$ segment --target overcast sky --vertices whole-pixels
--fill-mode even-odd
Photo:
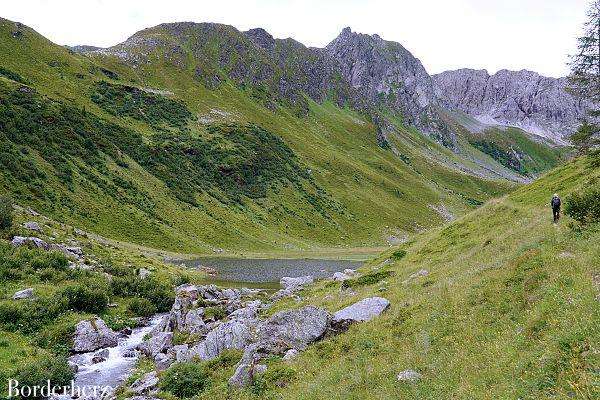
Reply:
[[[176,0],[1,0],[0,16],[27,24],[56,43],[69,45],[86,44],[105,47],[121,42],[138,30],[164,22],[185,21],[226,23],[243,30],[261,26],[278,38],[292,37],[309,46],[323,46],[336,37],[345,26],[350,26],[353,31],[372,34],[376,33],[385,39],[400,42],[422,61],[429,73],[464,67],[486,69],[492,73],[500,69],[530,69],[549,76],[562,76],[566,74],[568,57],[575,49],[575,39],[581,29],[588,0],[411,0],[407,1],[377,0],[239,0],[190,1]]]

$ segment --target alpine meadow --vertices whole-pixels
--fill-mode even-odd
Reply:
[[[576,5],[560,0],[548,7],[586,21],[570,28],[578,37],[567,60],[559,46],[544,55],[569,67],[564,77],[551,77],[528,69],[491,71],[465,68],[430,74],[421,61],[393,38],[400,26],[380,23],[386,37],[346,29],[322,47],[278,38],[281,26],[308,3],[253,1],[245,5],[206,2],[204,12],[190,2],[72,5],[29,0],[9,6],[0,21],[0,398],[68,400],[344,399],[600,399],[600,91],[600,1]],[[72,25],[98,42],[64,45],[57,12],[70,20],[105,15],[105,7],[124,8],[117,19],[95,32],[95,23]],[[160,21],[109,47],[96,46],[104,33],[145,25],[155,13]],[[170,22],[166,15],[187,15],[195,21],[231,5],[231,25],[207,22]],[[368,2],[343,3],[334,0],[322,3],[323,14],[332,6],[365,11],[351,18],[359,25],[371,23]],[[507,21],[498,5],[470,6],[471,15],[490,7],[497,19],[485,36],[495,41],[494,29]],[[271,10],[269,16],[241,12],[251,4]],[[543,13],[536,18],[536,25],[560,31]],[[422,46],[411,50],[435,61],[436,50]],[[394,6],[417,19],[422,6]],[[482,65],[493,62],[489,51],[480,51]],[[329,17],[334,25],[345,19],[343,12]],[[526,19],[530,4],[514,8]],[[240,29],[266,20],[264,28]],[[454,43],[458,55],[466,43]],[[453,27],[430,27],[438,33]]]

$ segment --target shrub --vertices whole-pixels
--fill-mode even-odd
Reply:
[[[380,271],[378,272],[370,273],[359,277],[354,279],[350,279],[343,281],[342,286],[344,288],[348,288],[372,285],[376,283],[393,275],[393,271]]]
[[[51,385],[55,387],[61,386],[68,386],[73,378],[73,372],[64,358],[59,358],[53,357],[33,361],[28,365],[20,369],[15,379],[19,381],[20,386],[36,386],[43,387],[47,385],[47,381],[50,381]],[[33,396],[27,397],[28,399],[35,398],[42,398],[42,394],[38,392],[38,396]]]
[[[210,319],[219,320],[225,318],[226,314],[226,310],[223,307],[219,306],[212,306],[206,308],[204,314],[205,319]]]
[[[200,364],[189,362],[175,364],[166,370],[160,382],[161,389],[174,395],[180,398],[190,398],[201,392],[210,385],[210,381],[208,375]]]
[[[581,192],[576,192],[567,197],[565,204],[565,213],[575,220],[582,224],[600,222],[600,188],[591,188]]]
[[[406,251],[404,250],[397,250],[393,252],[391,257],[395,260],[399,260],[405,257],[406,255]]]
[[[8,197],[4,196],[0,196],[0,230],[8,229],[12,226],[13,222],[13,215],[12,200]]]
[[[105,290],[98,288],[92,288],[78,284],[66,287],[60,295],[67,300],[68,308],[77,311],[98,314],[106,310],[109,300],[108,296]]]
[[[128,304],[128,310],[136,316],[144,317],[148,317],[156,313],[157,309],[155,305],[149,300],[144,298],[135,298]]]
[[[114,277],[111,283],[112,290],[115,295],[125,297],[137,297],[149,300],[156,308],[157,312],[165,312],[169,310],[174,300],[173,287],[158,280],[152,276],[142,279],[134,275],[126,275],[128,276]]]

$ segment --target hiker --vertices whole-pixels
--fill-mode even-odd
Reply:
[[[552,198],[550,204],[552,208],[553,214],[554,223],[557,223],[560,217],[561,201],[560,197],[555,193]]]

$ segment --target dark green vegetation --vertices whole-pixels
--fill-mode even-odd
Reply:
[[[190,362],[178,363],[169,368],[164,374],[161,379],[161,389],[183,399],[190,398],[204,390],[210,383],[209,379],[204,367],[198,363]]]
[[[137,322],[133,317],[150,315],[170,309],[174,299],[174,286],[192,281],[200,276],[192,271],[182,271],[175,267],[165,265],[150,258],[137,256],[131,248],[125,251],[112,245],[98,243],[91,239],[78,237],[86,256],[84,268],[72,268],[63,253],[24,247],[15,248],[4,240],[0,240],[0,377],[3,382],[10,377],[17,379],[24,384],[36,384],[50,378],[54,384],[64,385],[69,383],[72,373],[66,362],[72,343],[71,338],[76,322],[94,315],[100,316],[115,330],[136,326]],[[37,221],[43,231],[35,234],[46,240],[51,240],[44,232],[51,232],[63,241],[73,240],[72,230],[58,223],[39,217]],[[6,229],[17,235],[27,235],[31,233],[19,226],[25,221],[33,217],[17,210],[14,216],[15,222]],[[33,298],[21,300],[12,300],[13,293],[26,288],[33,288]],[[152,271],[149,277],[141,278],[137,268],[132,267],[131,262]],[[7,386],[3,386],[0,395],[4,395]],[[108,307],[109,303],[114,303],[118,307]]]
[[[192,114],[186,106],[182,102],[169,99],[163,96],[146,92],[135,87],[122,85],[115,85],[104,81],[97,83],[91,96],[92,101],[108,112],[116,116],[125,117],[130,117],[147,123],[154,127],[160,128],[161,126],[165,126],[185,130],[187,124],[192,118]]]
[[[458,216],[515,187],[499,177],[520,178],[513,172],[489,158],[484,168],[461,155],[488,157],[460,138],[461,154],[456,154],[403,124],[401,116],[391,114],[385,149],[379,146],[380,129],[357,102],[351,88],[334,76],[324,77],[318,86],[307,84],[313,66],[323,61],[308,49],[294,41],[278,41],[271,55],[257,49],[246,35],[226,26],[182,24],[155,28],[139,33],[141,46],[124,49],[125,59],[101,54],[79,55],[46,40],[30,29],[3,19],[0,23],[0,53],[5,74],[0,79],[0,187],[13,196],[16,203],[36,209],[53,218],[114,239],[181,252],[212,253],[217,247],[230,251],[275,251],[349,247],[379,247],[394,235],[404,235],[445,221],[432,207],[442,205]],[[549,158],[547,164],[539,162],[531,170],[540,171],[555,162]],[[277,86],[282,78],[289,83],[289,92]],[[270,61],[276,54],[278,66]]]
[[[578,222],[582,224],[591,224],[600,222],[600,188],[597,183],[594,187],[590,187],[580,192],[572,193],[566,200],[565,209],[565,213]]]
[[[469,141],[473,146],[490,156],[502,165],[514,171],[524,175],[537,175],[558,164],[564,152],[562,149],[553,149],[543,144],[536,142],[529,138],[521,130],[514,128],[493,128],[483,133],[472,135]]]
[[[4,230],[10,228],[13,222],[13,214],[12,199],[5,196],[0,196],[0,230]]]

